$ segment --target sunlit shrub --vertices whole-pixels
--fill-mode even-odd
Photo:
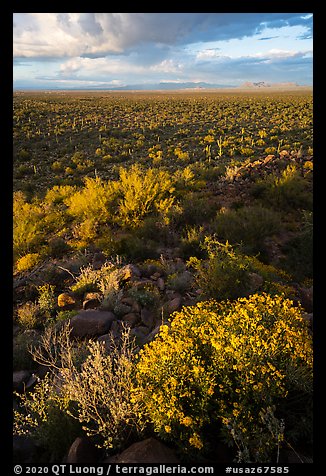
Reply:
[[[37,204],[27,202],[23,193],[21,192],[14,192],[13,211],[13,239],[14,253],[16,256],[33,252],[43,239],[42,220],[44,216],[44,212],[41,207]]]
[[[40,262],[41,258],[41,256],[37,253],[28,253],[17,260],[16,265],[16,270],[19,272],[27,271],[32,269],[33,268]]]
[[[169,209],[174,205],[173,194],[174,189],[171,178],[168,173],[160,170],[149,169],[146,171],[137,165],[133,165],[129,170],[120,168],[120,178],[118,186],[119,194],[119,219],[124,224],[134,226],[138,226],[140,221],[147,215],[154,212],[159,212],[163,206],[164,213],[168,213]]]
[[[135,391],[134,400],[140,399],[144,403],[148,421],[161,438],[179,445],[183,451],[214,451],[214,445],[221,439],[233,445],[239,462],[268,462],[276,460],[277,451],[287,430],[287,419],[294,409],[288,404],[288,415],[284,415],[284,423],[278,419],[277,413],[287,401],[289,392],[297,391],[311,396],[312,354],[311,339],[300,308],[294,307],[293,302],[278,296],[272,297],[265,294],[219,303],[212,301],[204,302],[192,307],[187,307],[173,315],[170,328],[162,325],[159,335],[141,351],[137,367],[137,377],[138,387]]]
[[[43,321],[43,317],[39,305],[35,303],[29,301],[21,305],[17,310],[17,320],[24,328],[28,329],[32,329],[38,327]]]
[[[249,275],[250,265],[248,258],[235,251],[229,243],[223,244],[209,237],[205,237],[204,246],[208,254],[208,259],[203,260],[193,257],[190,258],[187,264],[195,270],[195,281],[205,296],[220,300],[237,298],[246,294],[250,288],[250,279]]]

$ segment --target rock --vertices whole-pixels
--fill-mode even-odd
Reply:
[[[306,320],[310,327],[314,326],[313,325],[313,313],[304,313],[302,316],[304,320]]]
[[[35,463],[37,451],[38,449],[33,439],[30,437],[23,435],[13,435],[13,460],[14,464],[28,464]]]
[[[159,280],[157,279],[161,277],[161,273],[157,272],[153,273],[150,277],[150,279],[151,279],[155,281]]]
[[[147,464],[178,464],[180,463],[173,450],[154,438],[148,438],[148,439],[135,443],[118,455],[109,458],[104,461],[106,463],[117,463],[132,464],[136,463]]]
[[[182,304],[182,300],[181,296],[178,296],[176,297],[170,301],[166,302],[164,306],[164,310],[169,314],[179,310],[180,309]]]
[[[86,337],[99,336],[108,333],[111,327],[113,321],[116,320],[116,316],[112,312],[108,311],[104,311],[96,310],[88,309],[90,310],[82,310],[76,315],[72,317],[70,321],[70,325],[72,329],[71,336],[74,337]]]
[[[124,315],[122,319],[123,322],[125,322],[129,323],[131,327],[134,327],[136,324],[140,322],[140,318],[139,314],[133,313],[129,313],[125,315]]]
[[[26,390],[30,390],[35,386],[38,381],[38,379],[36,375],[32,374],[28,381],[26,383]]]
[[[148,328],[144,326],[134,327],[130,332],[130,338],[135,337],[135,339],[136,345],[143,346],[149,333],[149,328]]]
[[[89,438],[83,437],[77,437],[71,446],[68,453],[65,463],[70,464],[76,463],[77,464],[93,464],[98,462],[101,455],[100,451],[92,442]]]
[[[13,390],[18,392],[21,393],[25,391],[26,390],[26,386],[31,376],[31,372],[30,372],[26,370],[19,370],[21,371],[17,371],[13,372]]]
[[[57,301],[58,307],[62,308],[64,310],[69,310],[73,309],[77,302],[75,298],[71,295],[67,293],[63,293],[58,296]]]
[[[121,277],[121,280],[126,281],[133,279],[139,278],[141,277],[141,273],[138,267],[132,264],[129,264],[121,268],[119,273]]]
[[[151,329],[154,324],[154,317],[155,317],[153,312],[145,308],[143,308],[140,315],[142,323],[147,327]]]
[[[101,298],[99,294],[97,293],[87,293],[84,298],[83,304],[83,308],[84,310],[98,308],[101,304]]]
[[[141,307],[140,305],[134,298],[130,297],[123,297],[120,302],[129,306],[132,313],[133,312],[138,313],[141,311]]]
[[[312,286],[308,288],[306,287],[300,287],[299,289],[300,295],[300,299],[301,303],[304,308],[308,313],[312,313],[313,311],[313,286]]]
[[[287,157],[289,156],[289,152],[287,150],[283,150],[279,152],[279,156],[282,157]]]
[[[157,334],[158,334],[160,330],[161,324],[160,324],[152,330],[148,335],[144,337],[142,341],[144,345],[152,341]]]
[[[165,283],[163,279],[164,278],[159,277],[157,280],[157,286],[160,291],[164,291],[165,287]]]
[[[249,272],[250,283],[249,287],[250,287],[249,295],[250,294],[254,293],[260,289],[264,282],[264,280],[262,276],[256,273],[252,272],[250,274]]]

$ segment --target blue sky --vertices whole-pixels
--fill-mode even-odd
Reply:
[[[295,82],[300,85],[312,85],[313,37],[313,15],[307,13],[15,13],[13,18],[14,88],[58,89],[75,88],[113,88],[139,85],[143,87],[168,83],[177,88],[183,84],[203,82],[215,86],[238,86],[245,82]]]

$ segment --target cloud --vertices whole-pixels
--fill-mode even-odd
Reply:
[[[182,45],[201,41],[228,40],[234,38],[241,38],[261,32],[267,27],[272,28],[288,25],[304,25],[310,32],[312,27],[312,19],[309,15],[292,13],[138,13],[18,13],[14,15],[14,56],[34,58],[39,56],[58,57],[81,56],[98,57],[113,54],[129,53],[134,49],[150,44],[158,48],[164,45]]]

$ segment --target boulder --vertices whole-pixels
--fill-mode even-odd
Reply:
[[[74,308],[74,307],[77,303],[76,298],[70,294],[66,293],[63,293],[58,296],[57,301],[58,307],[62,308],[64,310],[70,310]]]
[[[148,439],[135,443],[118,455],[109,458],[104,461],[106,463],[116,463],[133,464],[137,463],[144,464],[178,464],[180,463],[173,450],[154,438],[148,438]]]
[[[92,293],[88,292],[90,293],[86,293],[83,303],[83,308],[84,310],[98,308],[101,304],[101,299],[99,293]]]
[[[122,317],[122,321],[126,323],[129,323],[131,327],[134,327],[138,322],[139,324],[140,318],[139,314],[133,313],[128,313]]]
[[[94,464],[98,462],[101,455],[100,451],[92,442],[89,438],[83,437],[77,437],[71,446],[68,453],[65,463],[68,464]]]
[[[103,311],[90,309],[88,310],[82,310],[76,315],[72,317],[70,321],[70,325],[72,329],[71,336],[74,337],[88,337],[99,336],[108,333],[111,327],[112,322],[116,320],[116,316],[112,312],[108,311]]]
[[[141,315],[140,313],[142,323],[146,326],[146,327],[151,328],[153,327],[155,318],[154,313],[146,308],[143,308],[141,311]]]
[[[164,291],[165,287],[165,283],[163,278],[159,277],[157,280],[157,286],[160,291]]]
[[[300,293],[300,297],[301,303],[304,308],[308,313],[312,313],[313,311],[313,286],[309,287],[300,287],[299,291]]]
[[[31,377],[31,372],[26,370],[19,370],[21,371],[17,371],[13,372],[13,390],[21,393],[25,391],[26,389],[27,384],[29,381]]]
[[[135,339],[136,345],[141,346],[143,346],[150,331],[148,327],[142,326],[141,326],[133,328],[130,332],[130,336],[131,338],[134,337]]]
[[[132,264],[128,264],[119,270],[119,273],[123,281],[127,281],[133,279],[139,278],[141,277],[141,273],[139,269],[136,265]]]
[[[129,306],[132,312],[134,312],[138,313],[141,311],[141,307],[140,305],[134,298],[130,297],[125,297],[120,300],[121,303]]]
[[[249,285],[250,291],[249,289],[249,294],[253,294],[254,293],[260,289],[264,282],[264,280],[262,276],[256,273],[252,272],[250,273],[249,274],[250,283]]]
[[[160,330],[161,324],[160,324],[152,330],[149,334],[142,339],[142,345],[144,345],[152,341],[153,341],[154,337],[158,334]]]
[[[182,303],[182,297],[180,296],[178,296],[176,297],[164,304],[163,309],[169,314],[170,314],[176,311],[180,310]]]

